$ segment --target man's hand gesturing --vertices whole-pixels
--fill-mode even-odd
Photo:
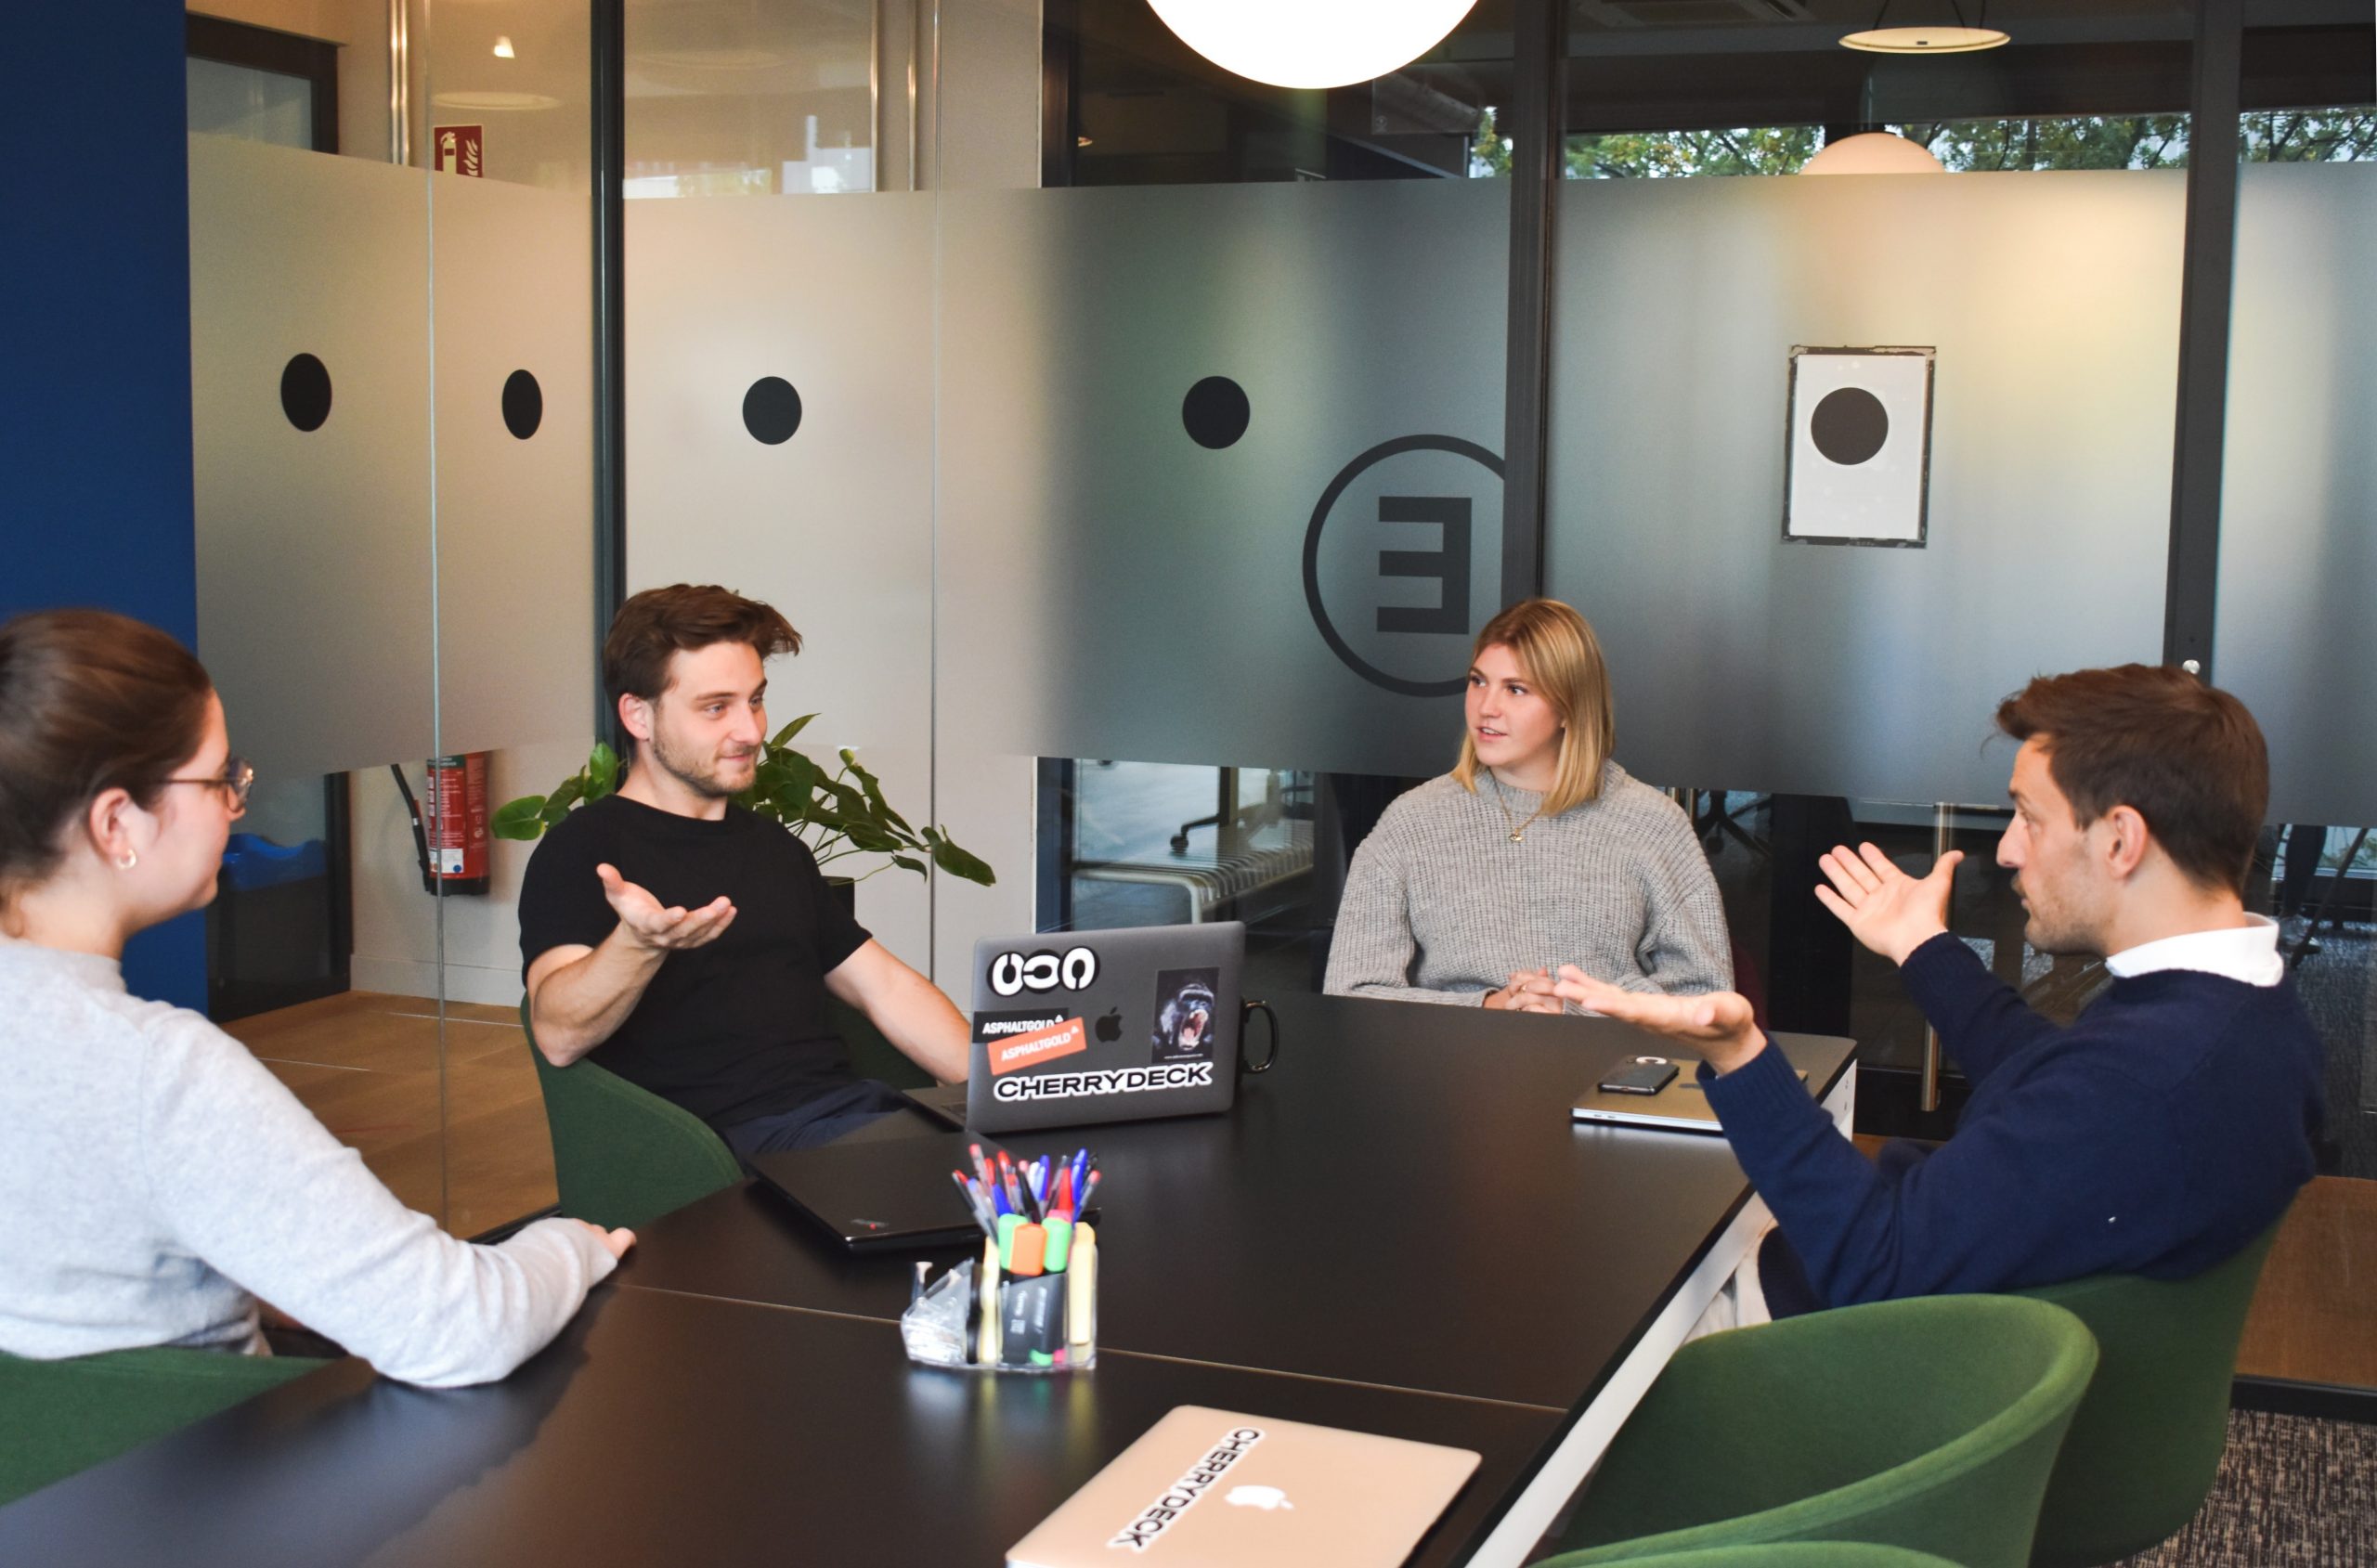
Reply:
[[[659,952],[680,951],[701,947],[718,938],[733,921],[737,910],[723,895],[696,910],[662,906],[649,891],[624,879],[615,866],[605,862],[596,868],[606,899],[619,920],[621,932],[638,946]]]
[[[1918,880],[1904,874],[1870,841],[1853,851],[1842,845],[1821,856],[1818,863],[1832,886],[1815,888],[1816,897],[1864,945],[1900,965],[1922,943],[1944,932],[1955,868],[1964,857],[1960,850],[1943,853],[1928,875]]]

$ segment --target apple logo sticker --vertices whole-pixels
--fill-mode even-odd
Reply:
[[[1119,1005],[1097,1019],[1094,1026],[1096,1037],[1101,1043],[1111,1043],[1120,1039],[1122,1029]]]
[[[1292,1510],[1293,1505],[1286,1499],[1284,1493],[1277,1487],[1256,1484],[1242,1484],[1235,1487],[1227,1495],[1226,1501],[1232,1506],[1259,1508],[1267,1511],[1281,1509]]]

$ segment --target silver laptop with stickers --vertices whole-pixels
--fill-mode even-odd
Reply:
[[[1217,923],[983,939],[974,950],[971,1059],[963,1118],[966,1126],[985,1134],[1219,1111],[1232,1104],[1240,1061],[1244,925]]]

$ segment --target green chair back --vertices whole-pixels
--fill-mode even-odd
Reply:
[[[854,1072],[861,1078],[877,1080],[896,1089],[918,1089],[931,1086],[936,1080],[890,1043],[862,1009],[851,1005],[829,994],[826,999],[826,1022],[847,1045]]]
[[[1946,1560],[1905,1549],[1864,1543],[1824,1542],[1820,1543],[1771,1543],[1713,1548],[1631,1560],[1629,1568],[1955,1568]]]
[[[51,1361],[0,1357],[0,1505],[7,1502],[324,1366],[318,1359],[243,1355],[219,1351],[158,1347]]]
[[[709,1127],[691,1113],[582,1057],[565,1068],[554,1068],[536,1047],[525,998],[519,1009],[540,1084],[552,1147],[561,1212],[606,1227],[637,1226],[736,1182],[743,1174],[739,1160]]]
[[[2176,1533],[2192,1519],[2211,1489],[2225,1448],[2233,1375],[2242,1330],[2265,1262],[2283,1219],[2230,1259],[2189,1281],[2161,1281],[2123,1275],[2100,1276],[2019,1293],[2061,1306],[2086,1322],[2101,1348],[2098,1373],[2069,1430],[2046,1492],[2032,1561],[2045,1568],[2075,1568],[2111,1562],[2146,1550]]]
[[[1682,1346],[1620,1432],[1578,1505],[1564,1546],[1580,1549],[1549,1561],[1565,1568],[1711,1548],[1770,1542],[1864,1542],[1929,1552],[1971,1568],[2022,1568],[2057,1449],[2098,1361],[2086,1327],[2059,1306],[2014,1298],[1973,1295],[1881,1302],[1711,1336]]]

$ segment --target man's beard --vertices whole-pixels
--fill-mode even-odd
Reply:
[[[748,779],[740,784],[728,784],[719,774],[717,758],[693,758],[679,753],[656,732],[649,747],[653,763],[695,794],[709,799],[726,799],[748,786]]]

